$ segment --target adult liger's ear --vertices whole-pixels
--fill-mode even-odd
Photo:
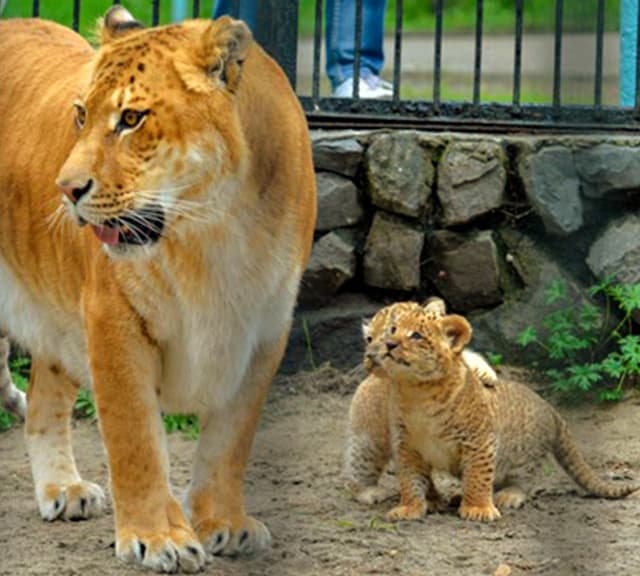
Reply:
[[[99,25],[101,44],[104,45],[117,38],[121,37],[134,30],[145,28],[144,25],[138,21],[123,7],[119,5],[114,5],[106,13]]]
[[[455,315],[450,315],[438,320],[438,324],[442,333],[448,341],[453,352],[460,353],[471,339],[472,331],[471,326],[463,316]]]
[[[222,17],[209,23],[201,34],[199,43],[193,51],[186,51],[176,57],[175,64],[187,88],[196,91],[208,91],[216,87],[225,87],[232,92],[236,89],[240,81],[243,63],[251,47],[253,40],[251,32],[244,22],[227,17]]]

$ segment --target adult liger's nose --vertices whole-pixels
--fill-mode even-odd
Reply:
[[[58,180],[56,183],[64,195],[68,197],[71,202],[75,204],[92,189],[94,183],[92,179],[89,178],[83,181],[79,179],[72,179],[74,180],[66,179]]]

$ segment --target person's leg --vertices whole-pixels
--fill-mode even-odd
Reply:
[[[356,12],[355,0],[326,0],[326,46],[327,50],[326,71],[334,90],[353,77],[353,72],[355,49],[355,34]],[[384,60],[383,48],[384,30],[384,16],[386,5],[386,0],[364,0],[363,5],[362,45],[360,61],[360,70],[361,78],[366,79],[378,76],[383,66]],[[377,97],[385,94],[376,94]]]
[[[250,29],[254,32],[256,25],[256,0],[240,0],[239,14],[238,17],[246,22]],[[230,15],[231,11],[231,4],[230,0],[216,0],[214,3],[213,14],[213,18],[217,18],[224,15]]]

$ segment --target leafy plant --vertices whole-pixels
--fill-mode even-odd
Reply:
[[[599,400],[617,400],[622,397],[625,384],[638,381],[640,374],[640,336],[632,333],[632,316],[640,307],[640,284],[617,283],[612,277],[608,277],[590,289],[590,295],[605,297],[605,309],[603,314],[595,305],[577,303],[569,296],[566,283],[561,280],[552,282],[545,291],[545,304],[557,308],[546,314],[543,320],[544,336],[532,326],[527,327],[518,335],[517,342],[522,348],[534,344],[544,351],[552,361],[552,366],[544,372],[549,377],[553,391],[573,395],[596,394]],[[611,328],[614,310],[618,312],[619,318],[614,328]]]
[[[486,357],[490,365],[494,367],[498,367],[502,365],[504,363],[504,359],[502,354],[491,352],[487,352]]]
[[[28,383],[28,376],[30,365],[30,358],[19,357],[14,359],[10,360],[9,365],[12,379],[17,388],[23,391],[26,390]],[[16,420],[15,416],[8,412],[0,409],[0,431],[4,431],[10,429],[14,424]]]
[[[199,434],[199,423],[197,417],[194,415],[189,415],[174,414],[170,415],[163,415],[164,422],[167,433],[171,433],[179,431],[184,433],[189,439],[197,439]]]

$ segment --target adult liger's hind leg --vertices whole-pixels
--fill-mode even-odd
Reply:
[[[10,344],[7,337],[0,333],[0,406],[19,417],[24,419],[26,415],[26,398],[25,393],[18,389],[14,384],[11,378],[9,367],[9,360]]]
[[[59,367],[32,359],[31,377],[28,392],[28,404],[25,434],[33,475],[37,500],[41,516],[46,520],[65,519],[84,519],[99,515],[103,509],[105,497],[101,488],[95,484],[83,481],[77,471],[72,451],[70,421],[78,387]]]
[[[201,420],[201,434],[195,457],[192,480],[187,496],[187,507],[190,513],[192,524],[201,542],[209,553],[229,555],[258,553],[270,545],[271,537],[266,525],[245,513],[243,487],[246,465],[263,403],[282,356],[286,342],[286,333],[281,339],[268,348],[264,347],[256,353],[244,382],[231,404]]]

